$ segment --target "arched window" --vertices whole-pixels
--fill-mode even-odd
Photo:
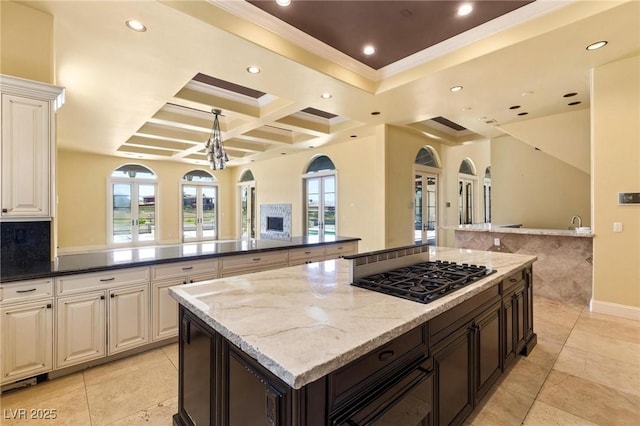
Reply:
[[[199,241],[216,239],[218,234],[217,230],[218,204],[218,190],[215,177],[208,172],[203,170],[192,170],[184,175],[182,179],[182,231],[183,241]]]
[[[241,175],[239,180],[240,202],[240,228],[239,232],[241,238],[256,238],[256,184],[254,176],[250,169],[246,169]]]
[[[459,168],[459,180],[458,191],[459,201],[458,205],[459,217],[459,224],[472,224],[474,220],[474,199],[475,187],[477,184],[475,164],[468,158],[462,161]]]
[[[251,170],[245,170],[242,174],[239,181],[241,182],[245,182],[254,181],[255,179]]]
[[[303,177],[304,185],[305,209],[304,208],[305,232],[307,236],[319,236],[324,237],[337,235],[337,207],[336,203],[337,197],[337,182],[336,169],[334,164],[328,156],[320,155],[312,159],[306,169],[306,173]]]
[[[156,176],[154,172],[144,166],[135,164],[125,164],[112,172],[110,176],[109,215],[109,225],[110,243],[115,244],[128,244],[151,243],[157,241],[156,205],[157,201],[156,197],[157,191]]]
[[[440,168],[440,164],[438,156],[434,149],[431,146],[421,147],[416,156],[415,160],[415,164],[417,164],[431,167]]]

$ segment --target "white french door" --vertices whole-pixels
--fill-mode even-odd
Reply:
[[[306,235],[311,236],[333,236],[337,235],[337,224],[336,219],[337,215],[336,196],[336,176],[332,174],[323,176],[305,178],[305,196],[306,200],[305,217],[305,227]]]
[[[112,242],[116,244],[125,243],[152,242],[156,241],[156,185],[139,183],[123,182],[112,182]]]
[[[475,179],[467,178],[460,174],[458,185],[458,208],[459,224],[472,224],[474,220],[474,199]]]
[[[209,185],[182,185],[182,192],[183,196],[182,205],[182,219],[183,241],[194,241],[211,240],[217,238],[217,187]]]
[[[437,213],[438,207],[438,175],[434,173],[416,171],[414,175],[414,242],[417,244],[424,244],[437,245],[437,239],[438,217]]]
[[[255,184],[244,184],[240,186],[240,234],[241,238],[256,238],[256,191]]]

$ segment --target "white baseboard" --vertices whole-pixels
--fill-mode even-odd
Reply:
[[[595,300],[592,298],[590,302],[590,311],[596,313],[604,314],[633,320],[640,321],[640,307],[637,307]]]

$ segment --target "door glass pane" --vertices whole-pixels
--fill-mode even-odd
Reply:
[[[250,187],[250,223],[251,233],[250,238],[256,238],[256,191],[255,187]]]
[[[420,244],[422,241],[422,229],[423,219],[422,214],[423,206],[423,202],[422,175],[416,174],[414,178],[414,240],[416,244]]]
[[[427,194],[426,201],[426,225],[425,229],[426,235],[426,242],[432,245],[436,245],[437,237],[437,179],[434,175],[425,177],[426,181]]]
[[[323,177],[323,188],[324,192],[323,201],[323,221],[324,226],[323,228],[325,236],[336,236],[336,204],[335,181],[335,177],[331,176]]]
[[[216,223],[216,211],[217,199],[216,201],[217,189],[214,187],[202,187],[202,225],[202,237],[205,238],[211,239],[215,238],[217,234]]]
[[[249,236],[249,225],[250,227],[249,218],[249,186],[243,186],[240,188],[241,204],[241,237],[245,238]]]
[[[115,183],[113,186],[113,242],[115,243],[132,242],[132,226],[131,203],[131,185],[124,183]]]
[[[319,190],[320,188],[320,179],[318,178],[306,179],[307,188],[306,193],[307,208],[306,211],[306,221],[307,235],[319,235],[319,218],[320,196]]]
[[[197,238],[197,191],[195,186],[186,186],[182,185],[183,199],[183,211],[182,215],[183,239],[185,240]]]
[[[155,239],[156,216],[155,211],[155,185],[149,185],[139,184],[138,189],[138,241],[154,241]]]

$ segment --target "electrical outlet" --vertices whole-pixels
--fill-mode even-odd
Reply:
[[[500,238],[494,238],[494,245],[496,246],[500,246],[501,244]]]
[[[613,225],[613,232],[617,233],[621,233],[623,230],[623,226],[621,222],[614,222]]]

